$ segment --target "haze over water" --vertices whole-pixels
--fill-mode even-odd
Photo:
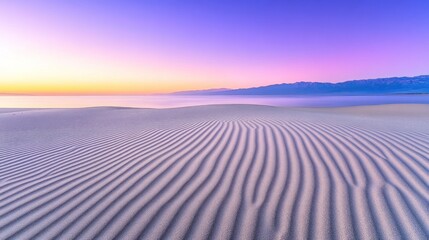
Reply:
[[[121,96],[116,95],[114,96],[0,96],[0,108],[69,108],[84,107],[107,106],[127,107],[150,108],[168,108],[192,106],[216,104],[250,104],[274,106],[297,107],[336,107],[366,105],[392,104],[413,103],[424,103],[429,104],[429,95],[423,94],[421,95],[398,95],[376,96],[286,96],[288,97],[280,96],[181,96],[169,95]]]

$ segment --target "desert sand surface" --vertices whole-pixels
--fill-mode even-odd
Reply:
[[[0,239],[428,239],[429,228],[429,105],[390,105],[337,108],[288,108],[248,105],[213,105],[170,109],[144,109],[108,107],[73,109],[1,109],[0,114]]]

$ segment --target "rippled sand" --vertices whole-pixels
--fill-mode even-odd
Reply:
[[[170,109],[97,108],[32,110],[28,109],[4,109],[0,111],[0,239],[196,239],[354,239],[426,239],[429,231],[429,105],[391,105],[360,107],[313,109],[284,108],[248,105],[215,105]]]

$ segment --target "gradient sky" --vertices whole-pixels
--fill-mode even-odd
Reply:
[[[285,82],[308,81],[336,82],[345,80],[395,76],[411,76],[429,73],[429,0],[346,0],[232,1],[212,0],[178,1],[150,0],[146,1],[72,0],[55,1],[29,0],[0,0],[0,93],[63,94],[156,93],[193,89],[250,87]]]

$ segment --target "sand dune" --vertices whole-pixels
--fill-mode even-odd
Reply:
[[[399,105],[320,109],[296,109],[243,105],[219,105],[160,110],[146,109],[108,108],[24,110],[0,110],[0,239],[258,239],[427,239],[429,228],[429,105]]]

